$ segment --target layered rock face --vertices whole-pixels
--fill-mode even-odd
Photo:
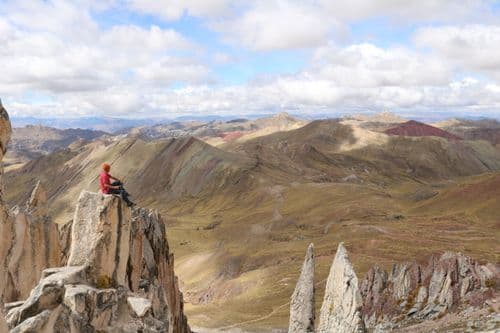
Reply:
[[[361,332],[388,332],[398,330],[411,333],[419,324],[439,318],[449,313],[467,314],[476,311],[489,310],[483,307],[496,303],[498,299],[498,286],[500,286],[500,266],[491,264],[482,265],[463,254],[447,252],[440,256],[431,257],[426,265],[420,265],[416,263],[405,263],[395,264],[389,274],[377,267],[370,268],[364,279],[359,283],[344,246],[340,244],[330,270],[320,315],[320,323],[316,332],[328,333]],[[292,297],[291,303],[289,332],[314,332],[314,321],[307,321],[305,316],[311,314],[310,310],[314,292],[314,278],[310,277],[314,269],[314,259],[309,248],[299,281]],[[494,318],[489,326],[496,327]],[[429,330],[439,328],[438,324]]]
[[[431,257],[426,265],[420,265],[414,262],[394,265],[390,273],[385,272],[376,267],[369,270],[361,286],[361,291],[363,298],[363,312],[366,324],[373,327],[385,321],[390,321],[397,317],[403,317],[407,321],[419,321],[438,318],[446,313],[459,309],[460,305],[466,304],[476,306],[481,305],[489,298],[493,296],[493,286],[500,285],[500,267],[491,264],[481,265],[476,261],[462,254],[447,252],[440,256]]]
[[[123,204],[120,198],[83,191],[80,197],[71,228],[71,243],[67,266],[44,270],[41,280],[31,293],[26,301],[6,305],[8,311],[7,322],[12,332],[139,332],[155,332],[190,333],[183,311],[183,302],[173,270],[173,258],[169,251],[164,224],[160,216],[155,212],[143,209],[132,210]]]
[[[299,279],[291,299],[290,310],[289,333],[309,333],[314,332],[315,316],[315,288],[314,279],[315,275],[314,258],[314,251],[313,244],[310,244],[308,248]]]
[[[58,266],[60,262],[60,251],[58,230],[48,214],[46,193],[39,183],[38,183],[25,207],[13,207],[2,226],[2,236],[5,241],[0,246],[9,251],[1,257],[2,263],[0,283],[0,298],[5,302],[9,302],[27,298],[31,290],[40,278],[43,270],[50,267]]]
[[[325,293],[320,315],[320,322],[318,332],[325,333],[341,332],[348,333],[360,333],[365,332],[364,325],[361,314],[362,298],[358,286],[358,280],[343,244],[339,244],[327,281]]]

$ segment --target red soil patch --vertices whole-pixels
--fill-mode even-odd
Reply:
[[[245,133],[238,131],[234,131],[236,132],[232,132],[224,133],[222,136],[223,140],[227,142],[229,142],[237,139],[243,136],[244,134]]]
[[[427,136],[433,136],[442,137],[451,140],[461,140],[463,139],[451,133],[435,127],[419,122],[412,120],[389,129],[384,132],[389,135],[410,136],[414,136],[418,137]]]

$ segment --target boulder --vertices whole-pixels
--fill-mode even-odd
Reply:
[[[56,270],[45,271],[42,278],[37,286],[32,291],[27,300],[18,307],[12,308],[7,315],[7,324],[12,328],[33,317],[47,310],[52,310],[59,306],[63,301],[66,285],[85,283],[87,282],[87,275],[86,267],[82,266],[74,267],[63,267]]]
[[[342,242],[338,247],[326,284],[325,294],[320,314],[320,320],[318,332],[323,333],[360,333],[365,332],[365,328],[361,313],[362,301],[361,295],[358,286],[358,280]]]
[[[314,282],[315,274],[314,249],[313,244],[310,244],[307,250],[306,256],[302,268],[301,273],[294,292],[291,299],[290,308],[289,333],[297,333],[314,332],[315,318],[315,286]]]

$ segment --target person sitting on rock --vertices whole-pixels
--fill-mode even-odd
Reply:
[[[105,163],[101,166],[103,170],[100,175],[100,186],[102,194],[113,194],[120,195],[122,199],[126,202],[129,207],[136,205],[131,201],[130,201],[128,192],[124,189],[123,184],[119,179],[113,176],[109,173],[111,168],[109,164]],[[111,184],[111,179],[115,181]]]

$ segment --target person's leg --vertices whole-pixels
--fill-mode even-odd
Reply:
[[[120,194],[122,198],[127,204],[129,207],[135,204],[127,197],[129,196],[127,192],[123,189],[119,191],[121,192]]]
[[[120,196],[126,203],[129,207],[134,205],[134,203],[128,198],[129,194],[125,191],[126,190],[122,188],[120,189],[109,189],[108,195],[109,194],[120,195]],[[113,184],[111,185],[116,186],[118,185],[113,185]]]
[[[109,189],[108,192],[108,194],[115,195],[119,195],[121,194],[120,191],[121,190],[113,189]]]
[[[119,195],[128,205],[129,203],[129,201],[127,196],[125,195],[124,194],[122,189],[110,189],[108,193],[108,194],[115,195]],[[113,186],[115,186],[114,184]]]
[[[129,206],[131,205],[135,205],[136,204],[132,202],[129,197],[130,195],[126,190],[123,185],[123,183],[121,183],[121,189],[123,192],[122,191],[122,196]]]

